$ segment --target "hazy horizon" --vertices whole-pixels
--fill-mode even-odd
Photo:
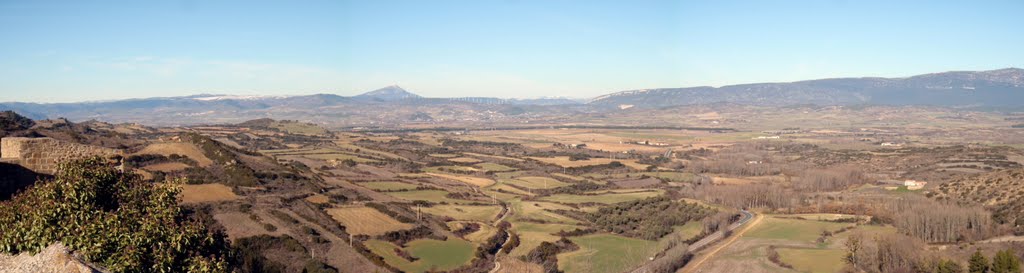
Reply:
[[[315,2],[298,6],[265,2],[183,2],[140,4],[129,2],[77,3],[0,2],[0,34],[9,39],[0,48],[0,101],[37,102],[74,102],[209,94],[294,96],[322,93],[350,96],[395,84],[424,97],[482,97],[521,98],[552,97],[589,98],[624,90],[794,81],[842,77],[900,77],[948,71],[989,70],[1024,66],[1024,53],[1016,49],[1024,40],[1017,26],[1024,25],[1024,18],[1015,15],[1024,8],[1024,1],[924,2],[847,1],[766,3],[737,1],[706,3],[662,1],[644,3],[523,1],[478,3],[389,1],[381,2]]]

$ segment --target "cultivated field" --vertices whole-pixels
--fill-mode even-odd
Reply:
[[[487,223],[494,220],[502,208],[498,206],[459,205],[436,205],[434,206],[425,208],[421,208],[422,212],[437,215],[450,217],[456,220],[466,220],[477,221]]]
[[[394,249],[399,248],[390,242],[375,240],[366,241],[367,247],[374,253],[384,258],[385,262],[398,268],[406,272],[414,273],[423,272],[430,270],[448,270],[456,268],[469,262],[472,257],[472,244],[466,241],[458,239],[450,239],[446,241],[428,240],[418,240],[411,242],[402,250],[407,252],[413,257],[419,258],[417,261],[411,262],[395,254]]]
[[[559,269],[569,273],[577,272],[614,273],[626,271],[651,257],[656,251],[657,242],[636,239],[608,234],[595,234],[578,237],[574,237],[570,239],[580,247],[578,251],[558,254]]]
[[[347,231],[353,234],[371,235],[372,236],[381,235],[387,232],[412,228],[413,226],[410,224],[400,222],[372,208],[366,207],[344,207],[342,208],[335,208],[327,209],[326,212],[330,215],[340,224],[346,227]]]
[[[174,154],[185,156],[195,161],[201,167],[206,167],[214,162],[206,156],[203,151],[191,143],[175,142],[164,142],[162,143],[156,143],[148,145],[136,154],[156,154],[166,156]]]
[[[231,188],[222,184],[200,184],[196,185],[190,184],[182,185],[181,202],[186,204],[193,203],[198,203],[215,202],[235,200],[241,198],[233,192]]]

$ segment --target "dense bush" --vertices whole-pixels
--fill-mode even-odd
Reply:
[[[656,240],[673,231],[672,227],[701,219],[713,212],[711,209],[694,203],[677,202],[667,197],[662,196],[627,202],[620,203],[610,206],[604,207],[589,215],[589,219],[600,228],[613,233],[650,240]]]
[[[175,183],[152,184],[144,182],[136,175],[119,171],[98,157],[64,163],[60,165],[54,179],[50,181],[40,181],[33,187],[0,205],[0,251],[15,254],[23,252],[37,252],[56,242],[61,242],[86,260],[100,265],[112,272],[225,272],[229,270],[226,260],[228,245],[222,233],[209,231],[202,222],[188,217],[177,203],[177,195],[180,189]]]
[[[553,243],[551,242],[543,242],[537,247],[521,258],[523,260],[534,263],[539,264],[543,267],[545,273],[559,272],[557,254],[561,252],[569,252],[580,249],[579,247],[563,236],[561,239]]]

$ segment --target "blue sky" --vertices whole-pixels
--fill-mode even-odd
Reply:
[[[4,1],[0,1],[0,101],[57,102],[215,93],[250,95],[291,95],[321,93],[352,95],[393,84],[429,97],[464,96],[525,97],[553,96],[588,97],[629,89],[789,81],[840,76],[876,76],[897,77],[952,70],[983,70],[1024,66],[1024,1],[493,1],[50,1]]]

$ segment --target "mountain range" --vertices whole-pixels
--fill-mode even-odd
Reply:
[[[14,102],[0,103],[0,110],[12,110],[34,119],[64,117],[76,121],[94,119],[112,122],[135,122],[158,125],[182,125],[238,122],[257,118],[294,119],[343,126],[376,126],[414,121],[419,122],[469,121],[488,122],[569,114],[614,111],[625,109],[644,109],[722,103],[765,106],[812,105],[932,105],[936,106],[1015,109],[1024,108],[1024,69],[1009,68],[989,71],[960,71],[928,74],[902,78],[835,78],[782,83],[760,83],[710,87],[663,88],[622,91],[586,100],[559,98],[525,99],[505,99],[488,97],[428,98],[417,95],[395,85],[349,97],[330,94],[319,94],[299,96],[245,96],[205,94],[179,97],[163,97],[94,102],[58,103],[32,103]]]
[[[591,105],[626,107],[661,107],[725,102],[754,105],[780,106],[806,104],[825,105],[925,105],[948,106],[1011,107],[1024,106],[1024,69],[1008,68],[998,70],[969,72],[963,71],[928,74],[902,78],[838,78],[813,80],[785,83],[760,83],[710,87],[664,88],[623,91],[598,97],[588,101]]]

